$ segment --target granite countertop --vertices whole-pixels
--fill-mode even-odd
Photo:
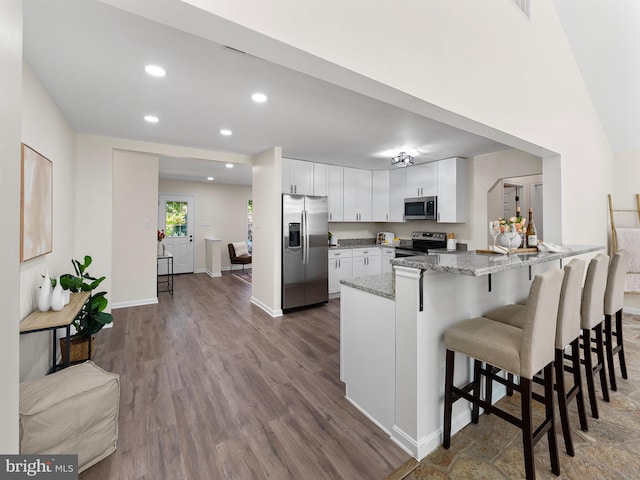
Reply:
[[[496,254],[479,254],[474,251],[436,254],[423,256],[405,257],[392,260],[391,265],[421,269],[427,271],[445,272],[473,276],[480,276],[556,260],[604,249],[604,246],[582,245],[566,245],[570,252],[544,253],[510,254],[506,255]]]
[[[384,273],[386,274],[381,274],[342,280],[340,283],[347,286],[393,300],[395,300],[395,293],[393,289],[393,279],[391,273]]]

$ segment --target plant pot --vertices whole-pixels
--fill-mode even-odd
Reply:
[[[80,340],[71,338],[70,353],[70,363],[83,361],[89,359],[88,347],[89,343],[87,339]],[[59,339],[62,356],[62,362],[66,364],[66,336]],[[95,337],[91,337],[91,352],[92,358],[95,354]]]

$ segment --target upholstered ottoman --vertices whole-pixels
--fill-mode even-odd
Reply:
[[[36,380],[22,383],[20,387],[20,454],[78,454],[78,468],[80,472],[90,467],[115,451],[118,437],[118,418],[120,388],[118,375],[105,371],[88,361]]]

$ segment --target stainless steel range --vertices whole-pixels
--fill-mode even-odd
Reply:
[[[432,250],[437,250],[446,249],[447,241],[447,237],[446,233],[440,232],[412,232],[412,243],[411,247],[396,247],[395,252],[395,257],[397,258],[420,255],[427,255]]]

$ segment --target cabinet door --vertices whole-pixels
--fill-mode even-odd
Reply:
[[[343,221],[343,167],[335,166],[329,166],[328,173],[328,196],[329,218],[329,222],[339,222]]]
[[[346,222],[354,222],[358,221],[358,190],[357,186],[358,178],[358,171],[359,170],[345,167],[343,170],[343,220]]]
[[[420,166],[421,170],[422,185],[421,196],[434,196],[438,195],[438,174],[439,162],[432,162]]]
[[[331,294],[338,293],[339,291],[338,264],[338,259],[330,259],[328,262],[328,293]]]
[[[329,165],[316,163],[313,163],[313,196],[329,196]]]
[[[405,197],[411,198],[414,197],[421,197],[422,180],[421,173],[422,175],[421,165],[416,166],[404,168],[406,176],[405,191]]]
[[[389,180],[390,172],[385,170],[386,171],[372,171],[372,220],[375,222],[385,222],[389,221],[389,198],[390,194],[389,189]]]
[[[352,258],[341,258],[339,262],[339,267],[337,270],[337,283],[338,293],[340,290],[340,280],[343,280],[353,278],[352,269]]]
[[[389,249],[385,248],[383,251],[382,256],[381,273],[392,273],[392,266],[390,261],[395,258],[395,249]]]
[[[390,222],[404,222],[404,209],[405,187],[405,176],[406,168],[399,168],[394,170],[389,171],[389,205],[388,209]]]
[[[358,170],[357,177],[358,177],[357,186],[357,209],[359,214],[358,221],[372,221],[372,172],[367,170]]]
[[[313,195],[313,163],[309,162],[289,159],[290,169],[290,181],[293,186],[294,191],[293,193],[300,195]]]
[[[290,164],[294,161],[286,158],[282,158],[282,193],[289,194],[293,194],[293,186],[291,182],[290,172],[291,168]]]
[[[467,181],[467,165],[465,159],[458,157],[443,160],[438,162],[438,222],[445,223],[464,223],[467,219],[468,188]]]
[[[352,277],[354,278],[359,277],[366,276],[365,261],[365,257],[352,257]]]
[[[366,257],[365,264],[365,273],[367,276],[380,274],[382,271],[381,259],[382,259],[381,255],[371,255]]]

